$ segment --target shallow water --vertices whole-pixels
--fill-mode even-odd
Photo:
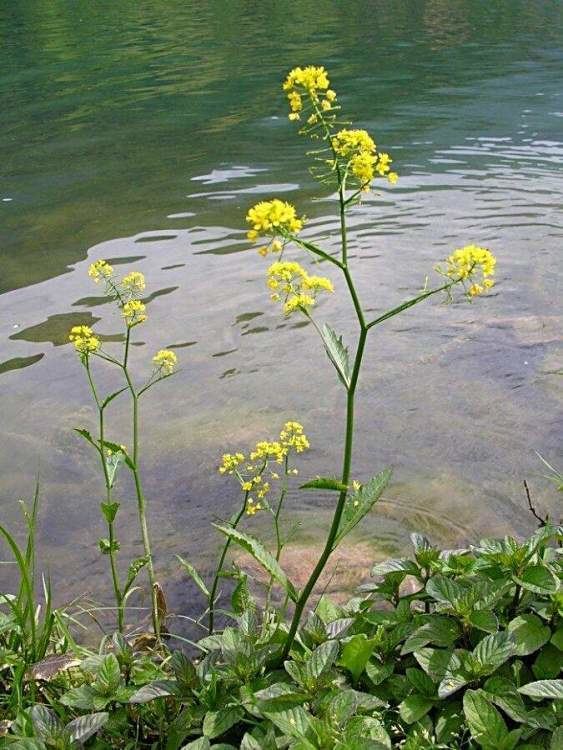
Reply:
[[[138,330],[134,359],[141,379],[157,347],[176,345],[183,371],[148,394],[143,409],[143,464],[159,570],[168,577],[174,605],[193,603],[193,592],[175,569],[172,556],[178,552],[206,568],[218,543],[209,522],[229,515],[237,498],[233,485],[213,472],[220,454],[274,434],[288,417],[303,421],[314,448],[303,459],[302,476],[332,473],[338,462],[344,403],[339,384],[309,325],[282,320],[263,287],[265,265],[244,239],[244,214],[253,201],[278,195],[293,201],[311,218],[306,233],[330,248],[336,228],[333,201],[308,177],[304,144],[288,121],[279,81],[290,66],[311,62],[326,65],[344,106],[392,155],[401,180],[394,188],[381,184],[351,216],[354,271],[365,306],[376,314],[418,290],[435,262],[468,241],[490,246],[498,256],[498,283],[492,294],[472,305],[427,303],[373,331],[362,376],[354,475],[363,481],[386,465],[394,466],[394,482],[357,537],[379,556],[407,547],[409,531],[422,530],[442,545],[461,544],[482,534],[530,531],[521,482],[527,477],[538,505],[555,512],[557,503],[535,452],[562,464],[562,292],[563,10],[559,2],[441,0],[380,2],[210,3],[21,2],[0,8],[2,91],[0,293],[0,491],[3,523],[18,528],[18,498],[31,495],[36,473],[42,486],[41,551],[62,598],[87,593],[101,600],[109,593],[104,561],[98,555],[100,481],[93,458],[71,428],[93,426],[93,414],[81,369],[66,339],[70,325],[92,322],[105,336],[119,333],[119,318],[87,276],[88,263],[100,257],[147,274],[150,321]],[[314,544],[330,512],[331,497],[294,491],[289,499],[292,518],[302,522],[297,541]],[[319,306],[319,314],[351,340],[355,322],[343,290]],[[124,560],[139,545],[130,488],[122,485],[120,524]],[[114,440],[126,441],[127,407],[116,401]],[[100,366],[100,383],[111,388],[111,374]]]

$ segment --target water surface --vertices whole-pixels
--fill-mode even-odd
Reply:
[[[373,332],[362,376],[354,475],[363,481],[388,464],[395,468],[393,484],[358,536],[379,556],[406,547],[410,530],[423,530],[441,545],[463,543],[484,533],[527,532],[533,527],[526,512],[521,480],[528,478],[538,504],[555,511],[556,501],[534,451],[561,462],[562,406],[562,228],[563,101],[561,88],[563,12],[560,2],[451,0],[359,2],[74,2],[21,0],[0,9],[1,52],[0,213],[0,491],[3,523],[18,527],[18,498],[30,495],[36,473],[42,484],[41,551],[62,596],[109,594],[106,573],[94,540],[103,533],[97,505],[101,488],[93,457],[71,428],[94,426],[84,375],[66,338],[69,326],[85,322],[110,338],[119,334],[119,317],[87,277],[88,263],[100,257],[147,274],[149,323],[138,329],[133,359],[141,379],[156,348],[175,346],[183,371],[147,396],[143,409],[143,463],[158,565],[177,603],[193,599],[171,561],[177,552],[207,567],[217,543],[209,522],[229,515],[237,498],[232,484],[214,474],[219,454],[273,435],[287,418],[304,422],[313,447],[303,461],[302,476],[331,473],[338,462],[344,404],[340,386],[310,327],[281,319],[263,287],[265,265],[244,239],[244,214],[253,201],[278,195],[293,201],[311,218],[306,233],[332,248],[336,226],[333,200],[308,177],[304,143],[288,122],[279,80],[295,64],[325,64],[345,108],[392,156],[401,181],[394,188],[381,184],[351,216],[353,268],[364,303],[375,315],[417,291],[437,260],[469,241],[491,247],[498,256],[498,284],[493,294],[473,305],[429,303]],[[315,543],[330,512],[331,497],[294,491],[290,497],[291,516],[301,521],[300,543]],[[319,306],[319,315],[351,340],[355,331],[353,313],[342,290]],[[127,484],[121,486],[123,560],[138,546],[133,499]],[[126,403],[116,402],[114,440],[128,441]],[[110,389],[113,375],[101,366],[99,383]]]

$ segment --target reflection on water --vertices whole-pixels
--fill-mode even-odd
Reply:
[[[385,465],[394,466],[394,483],[356,538],[380,556],[406,546],[409,531],[420,530],[447,546],[488,533],[529,530],[521,482],[527,476],[539,505],[556,506],[534,451],[556,460],[560,452],[562,421],[561,213],[563,12],[561,4],[524,0],[359,0],[353,3],[300,0],[289,15],[280,4],[142,2],[132,5],[24,1],[0,7],[3,130],[0,135],[2,165],[0,266],[0,481],[4,524],[17,525],[17,499],[30,493],[38,467],[42,485],[42,553],[65,596],[82,594],[85,575],[93,597],[107,595],[106,568],[98,553],[100,482],[93,457],[71,430],[94,425],[94,416],[79,362],[65,338],[71,325],[94,325],[111,352],[122,343],[120,316],[87,278],[88,263],[99,258],[146,273],[149,321],[135,332],[134,366],[140,380],[150,372],[153,352],[165,346],[177,348],[182,371],[147,394],[143,408],[143,462],[159,569],[167,571],[174,602],[189,597],[171,561],[177,552],[206,567],[218,542],[209,522],[230,515],[236,496],[228,481],[215,475],[217,456],[275,434],[287,418],[304,422],[313,448],[303,459],[302,476],[334,472],[342,428],[343,395],[308,321],[283,321],[267,297],[263,260],[248,248],[243,229],[246,208],[258,199],[283,194],[309,216],[306,234],[334,251],[334,202],[307,176],[304,144],[287,122],[279,81],[288,67],[310,61],[327,65],[344,105],[394,158],[401,180],[392,188],[382,184],[351,216],[350,253],[364,305],[375,315],[419,289],[436,261],[469,240],[492,247],[500,260],[496,292],[475,304],[426,305],[373,331],[362,376],[354,475],[363,481]],[[330,513],[330,497],[294,490],[290,495],[291,516],[300,521],[299,544],[313,545]],[[319,304],[319,314],[352,341],[354,316],[342,293]],[[130,487],[121,486],[123,560],[139,541]],[[115,399],[113,440],[129,442],[127,400]],[[97,374],[102,389],[112,390],[114,373],[99,364]]]

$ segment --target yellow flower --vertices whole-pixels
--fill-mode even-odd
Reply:
[[[490,278],[487,284],[484,283],[487,278],[495,274],[496,259],[492,253],[487,249],[472,244],[455,250],[447,260],[447,268],[445,272],[447,276],[457,281],[464,281],[480,273],[483,282],[484,288],[489,288],[492,286]],[[483,290],[481,289],[478,293],[480,294]]]
[[[295,207],[289,203],[276,199],[269,201],[261,201],[248,210],[246,221],[253,227],[247,234],[248,240],[254,240],[263,235],[296,234],[302,229],[304,220],[297,217]]]
[[[140,272],[133,271],[126,275],[122,280],[122,286],[127,290],[134,294],[140,293],[145,290],[145,279],[144,275]]]
[[[101,344],[100,340],[95,336],[92,330],[89,326],[82,325],[73,327],[69,334],[69,339],[74,345],[76,350],[81,354],[88,355],[96,352],[100,348]]]
[[[91,264],[88,271],[88,275],[97,283],[98,283],[100,279],[109,279],[113,274],[113,267],[104,260],[98,260]]]
[[[283,86],[283,90],[288,92],[288,98],[291,102],[291,96],[294,95],[296,88],[301,88],[305,90],[310,94],[316,95],[318,91],[328,90],[329,85],[329,81],[326,70],[322,67],[308,66],[304,68],[298,67],[291,70],[287,76]]]
[[[244,481],[241,486],[243,490],[247,492],[252,490],[253,484],[251,481]]]
[[[317,276],[310,276],[299,263],[287,261],[277,261],[270,266],[267,273],[267,286],[271,289],[283,292],[283,307],[285,315],[289,315],[298,310],[307,310],[316,304],[316,294],[323,291],[334,292],[334,287],[329,278]],[[281,295],[276,293],[277,301],[282,300]]]
[[[308,439],[304,433],[304,429],[302,425],[295,421],[286,422],[280,433],[280,441],[283,447],[288,450],[294,449],[298,454],[310,448],[310,444]]]
[[[262,504],[259,502],[251,502],[250,499],[249,500],[246,507],[246,513],[251,516],[255,515],[256,513],[262,509]]]
[[[388,153],[378,153],[375,143],[367,131],[360,129],[342,129],[331,138],[331,143],[336,159],[328,162],[334,166],[340,159],[344,160],[349,174],[357,180],[362,190],[368,189],[376,174],[383,176],[387,175],[390,182],[395,183],[398,178],[396,172],[390,173],[390,167],[391,159]]]
[[[288,297],[283,307],[284,313],[287,316],[299,310],[306,311],[310,309],[315,303],[315,298],[310,295],[302,294],[298,294]]]
[[[165,374],[171,374],[174,370],[177,364],[177,355],[172,351],[164,349],[165,350],[159,350],[152,360],[157,369],[161,371]]]
[[[243,453],[227,454],[223,454],[221,464],[218,470],[220,474],[233,474],[234,470],[243,462],[245,461],[245,457]]]
[[[138,300],[130,300],[123,305],[122,314],[125,319],[128,326],[131,327],[145,321],[147,317],[145,310],[146,310],[145,304]]]
[[[308,118],[308,124],[316,124],[319,113],[331,110],[336,97],[335,92],[329,88],[329,81],[327,73],[324,67],[308,66],[303,68],[298,67],[291,70],[283,84],[283,89],[287,94],[290,109],[289,120],[300,120],[300,114],[305,106],[303,99],[304,95],[312,106],[314,119]],[[325,117],[321,114],[321,118]]]
[[[252,461],[263,460],[273,460],[279,463],[282,463],[287,451],[283,445],[276,441],[259,441],[256,445],[254,451],[251,452],[250,457]]]
[[[374,154],[376,150],[376,144],[366,130],[357,129],[353,130],[347,129],[343,129],[336,133],[333,137],[331,141],[333,149],[339,156],[346,157],[350,157],[354,155],[363,153]]]

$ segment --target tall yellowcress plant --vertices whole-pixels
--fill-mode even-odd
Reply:
[[[300,236],[305,221],[290,203],[277,199],[258,203],[249,210],[246,219],[250,227],[248,238],[252,241],[268,239],[257,251],[264,257],[278,255],[267,271],[267,282],[273,301],[281,304],[285,315],[301,314],[311,320],[338,375],[346,396],[342,463],[339,479],[320,478],[303,486],[334,491],[337,495],[332,522],[320,556],[303,590],[295,596],[295,609],[281,656],[287,656],[295,638],[302,614],[316,583],[332,553],[342,539],[361,519],[379,498],[390,476],[390,471],[383,471],[363,486],[355,487],[351,482],[356,394],[368,334],[376,326],[436,294],[443,293],[450,297],[455,286],[461,286],[470,299],[492,287],[496,260],[488,249],[471,245],[455,250],[443,266],[436,269],[443,278],[443,282],[418,294],[374,319],[369,319],[357,292],[349,262],[347,228],[347,215],[350,209],[360,203],[362,194],[368,191],[376,178],[383,177],[393,184],[399,179],[391,169],[392,158],[387,153],[379,151],[372,137],[364,130],[351,128],[339,119],[340,109],[336,93],[331,89],[326,69],[310,66],[291,70],[283,85],[290,107],[289,120],[301,123],[300,134],[311,137],[320,147],[310,153],[314,160],[313,175],[336,191],[340,229],[340,249],[335,254]],[[338,334],[327,324],[319,325],[312,314],[319,294],[334,292],[331,279],[312,274],[298,262],[284,258],[290,245],[305,250],[315,261],[328,263],[340,273],[354,309],[358,328],[357,338],[351,355]]]
[[[105,499],[100,506],[108,527],[108,537],[99,541],[100,550],[109,557],[112,582],[117,610],[117,626],[121,633],[124,627],[124,608],[136,578],[141,569],[146,566],[151,590],[151,615],[154,632],[158,639],[161,626],[158,602],[158,585],[156,581],[147,516],[147,505],[141,479],[140,465],[139,403],[142,395],[158,382],[173,374],[177,364],[176,354],[169,350],[161,350],[152,358],[153,368],[148,379],[140,386],[136,386],[130,370],[130,354],[133,330],[147,320],[146,306],[140,297],[145,289],[145,279],[142,273],[134,271],[119,279],[110,265],[105,260],[98,260],[90,266],[89,275],[98,284],[101,280],[105,285],[106,294],[114,300],[120,311],[124,327],[124,342],[121,357],[117,358],[103,350],[100,338],[87,326],[73,327],[69,336],[85,369],[98,414],[98,434],[95,438],[86,430],[77,430],[97,451],[101,464],[105,488]],[[119,547],[115,532],[115,521],[120,505],[113,497],[113,490],[119,468],[123,463],[128,467],[133,476],[144,555],[130,563],[126,580],[123,586],[120,581],[116,557]],[[112,401],[124,392],[129,394],[131,405],[131,451],[124,446],[109,442],[106,438],[106,411]],[[116,391],[103,398],[99,395],[92,372],[92,362],[94,358],[103,360],[117,367],[121,372],[124,384]]]

